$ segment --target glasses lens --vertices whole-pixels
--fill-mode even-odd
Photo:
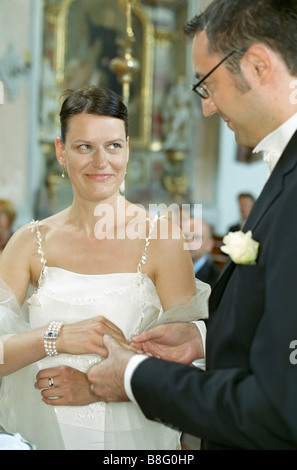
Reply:
[[[209,96],[209,94],[207,90],[201,85],[197,86],[195,86],[193,87],[193,91],[194,91],[201,97],[205,99],[207,99]]]

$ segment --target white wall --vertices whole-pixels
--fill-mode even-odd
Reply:
[[[0,104],[0,198],[4,198],[11,199],[16,205],[19,208],[27,198],[27,138],[29,125],[27,113],[29,97],[28,93],[29,85],[29,81],[25,80],[19,90],[19,93],[15,101],[10,101],[7,92],[7,88],[4,83],[4,104]],[[11,44],[15,45],[20,55],[24,57],[28,54],[30,49],[29,38],[29,29],[30,25],[29,21],[30,5],[28,1],[12,0],[1,0],[0,17],[0,29],[1,33],[0,50],[0,60],[5,57]]]
[[[12,79],[9,82],[16,95],[11,97],[8,92],[8,86],[4,84],[4,103],[0,105],[0,199],[10,199],[15,203],[18,213],[15,228],[30,221],[33,215],[34,200],[39,183],[40,175],[40,153],[38,145],[38,108],[39,86],[39,72],[41,40],[41,25],[43,4],[42,0],[0,0],[0,30],[1,34],[0,49],[0,59],[5,58],[11,44],[15,46],[17,53],[21,60],[25,59],[30,62],[30,68],[27,74],[19,84]]]
[[[30,60],[30,68],[20,85],[12,80],[8,81],[17,92],[13,100],[8,93],[7,87],[4,83],[4,104],[0,104],[0,198],[11,199],[17,207],[18,215],[15,228],[27,222],[32,218],[34,198],[39,182],[40,169],[39,165],[40,153],[37,146],[38,136],[38,112],[39,80],[40,48],[41,44],[40,31],[41,14],[43,5],[42,0],[1,0],[0,15],[0,29],[1,33],[0,50],[0,60],[5,57],[11,44],[15,45],[17,53],[21,59]]]
[[[239,219],[239,214],[238,210],[237,197],[240,192],[249,192],[258,197],[267,179],[268,174],[267,165],[262,160],[248,164],[236,161],[236,143],[234,134],[222,120],[221,124],[220,135],[219,164],[217,183],[216,206],[216,216],[215,227],[216,233],[221,235],[225,234],[231,224],[236,223]]]

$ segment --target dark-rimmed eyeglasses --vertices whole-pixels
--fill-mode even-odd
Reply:
[[[219,66],[228,59],[235,53],[247,52],[248,48],[242,48],[240,49],[236,49],[227,54],[208,74],[204,76],[204,78],[197,83],[198,84],[193,85],[192,90],[196,93],[202,98],[204,99],[208,99],[209,98],[209,94],[208,90],[204,87],[203,88],[202,84]]]

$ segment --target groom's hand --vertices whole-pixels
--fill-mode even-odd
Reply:
[[[109,336],[105,335],[103,338],[104,345],[108,351],[108,357],[90,369],[87,375],[88,379],[91,383],[91,391],[98,397],[100,401],[109,402],[116,402],[129,401],[124,388],[124,375],[126,367],[130,359],[134,354],[133,352],[119,345],[119,344],[116,340]]]
[[[198,327],[192,323],[167,323],[169,324],[160,325],[150,329],[131,339],[131,343],[138,351],[151,356],[174,362],[182,363],[188,365],[196,360],[204,357],[204,352],[202,338]]]

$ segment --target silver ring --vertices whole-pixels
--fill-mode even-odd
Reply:
[[[55,387],[54,386],[54,379],[50,377],[48,379],[50,389],[51,388]]]
[[[90,384],[90,389],[93,394],[94,394],[94,384]]]

